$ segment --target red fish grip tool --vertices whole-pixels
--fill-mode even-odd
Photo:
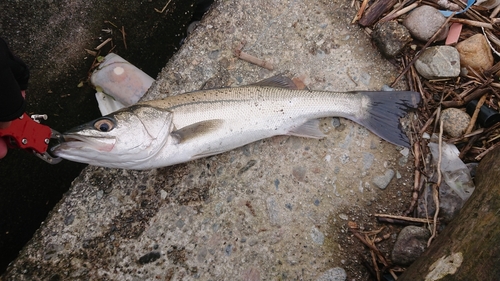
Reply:
[[[54,157],[47,152],[51,138],[52,139],[60,140],[62,138],[61,134],[47,126],[39,123],[38,118],[48,119],[46,115],[32,115],[31,118],[25,112],[23,115],[13,121],[9,127],[4,129],[0,129],[0,137],[4,138],[7,144],[11,148],[19,148],[28,151],[32,151],[37,156],[50,164],[58,164],[63,158]]]

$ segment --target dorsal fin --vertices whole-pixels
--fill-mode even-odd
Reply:
[[[281,75],[277,75],[272,77],[271,77],[249,85],[250,86],[272,87],[284,88],[289,89],[294,89],[294,90],[298,89],[294,82],[289,78]]]

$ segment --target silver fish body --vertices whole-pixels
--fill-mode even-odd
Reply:
[[[362,92],[340,93],[321,91],[296,90],[274,86],[276,81],[262,84],[235,88],[226,88],[200,91],[168,97],[164,99],[142,102],[70,130],[64,134],[66,141],[52,148],[52,154],[70,160],[100,166],[130,169],[147,169],[168,166],[228,151],[252,142],[278,135],[292,135],[317,138],[325,137],[318,127],[318,118],[333,116],[344,117],[359,123],[381,137],[394,144],[408,146],[408,139],[400,127],[399,119],[411,109],[416,107],[420,99],[420,93],[406,91],[386,92]]]

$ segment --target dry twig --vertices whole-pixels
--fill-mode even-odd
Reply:
[[[167,6],[169,5],[172,0],[169,0],[161,10],[154,8],[154,9],[156,12],[161,14],[162,13],[166,10]]]
[[[126,34],[124,28],[124,27],[123,25],[120,31],[122,35],[124,45],[125,49],[129,49],[127,47],[126,38]]]
[[[108,38],[96,47],[94,49],[98,51],[99,50],[107,44],[113,40],[110,38]]]
[[[438,178],[437,182],[433,186],[433,198],[435,205],[435,211],[434,215],[433,224],[432,234],[428,241],[427,246],[428,247],[429,247],[433,239],[436,237],[437,233],[437,223],[439,212],[439,188],[441,184],[442,179],[442,175],[440,167],[441,167],[442,157],[442,144],[443,126],[443,122],[441,119],[439,129],[439,141],[438,143],[439,147],[438,154],[439,152],[437,167]]]
[[[405,216],[401,216],[384,214],[375,214],[374,216],[378,218],[388,218],[402,220],[410,222],[427,223],[433,222],[431,220],[424,218],[417,218]]]
[[[269,70],[273,70],[273,66],[271,63],[246,53],[242,51],[243,46],[244,48],[245,43],[243,40],[240,45],[235,49],[234,53],[236,57],[243,60],[259,66],[265,68]]]

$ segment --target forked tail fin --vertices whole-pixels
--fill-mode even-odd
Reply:
[[[420,94],[421,93],[409,91],[385,91],[375,92],[368,91],[364,92],[357,92],[369,98],[369,102],[366,104],[365,115],[362,119],[354,120],[364,126],[377,135],[387,141],[394,144],[408,147],[410,142],[406,134],[401,127],[400,118],[405,116],[412,109],[417,108],[421,99]]]

